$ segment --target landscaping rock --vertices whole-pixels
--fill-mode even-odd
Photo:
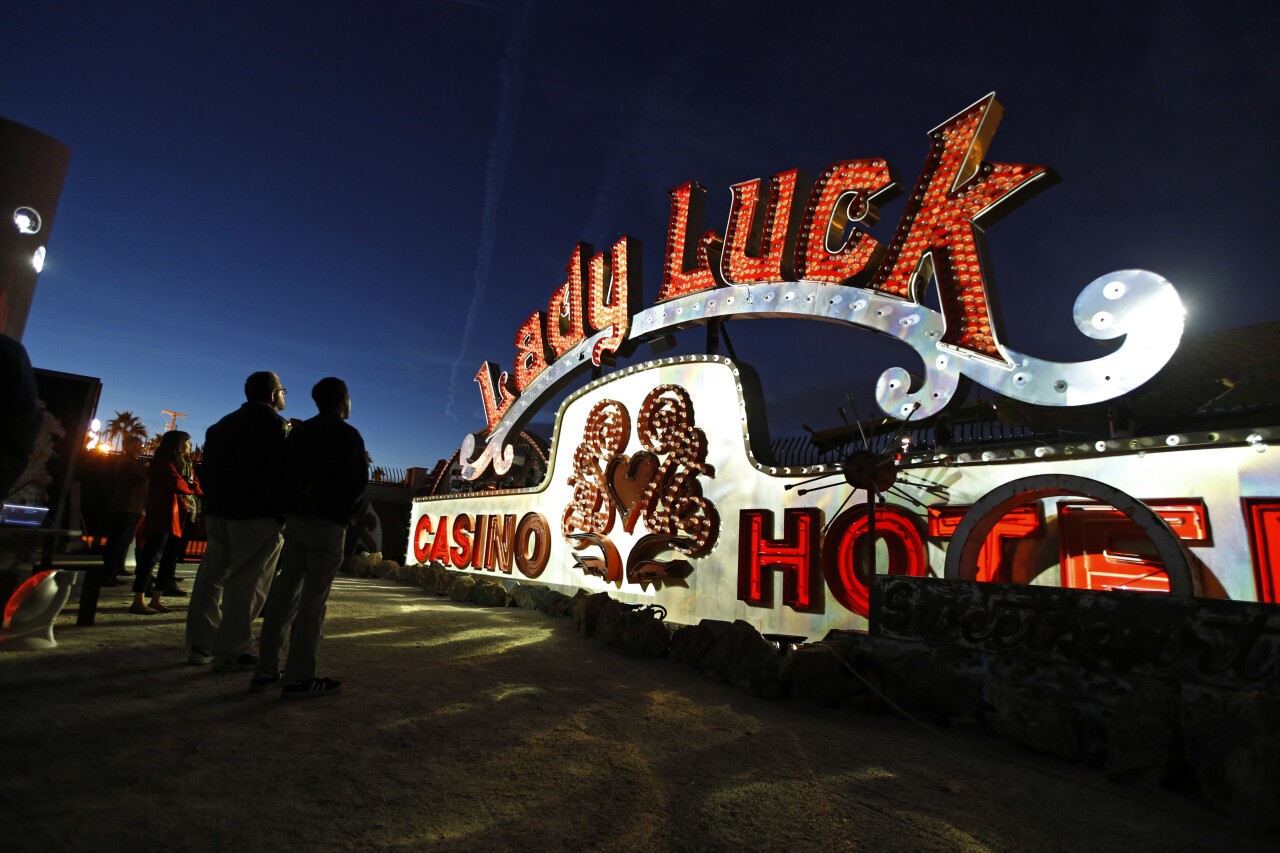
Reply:
[[[1077,761],[1082,758],[1084,751],[1078,729],[1080,714],[1075,707],[1057,698],[1040,687],[995,680],[990,686],[990,699],[993,709],[985,717],[987,725],[1001,735],[1036,751],[1056,756],[1069,761]]]
[[[477,584],[477,579],[469,575],[462,575],[454,577],[449,593],[449,597],[454,601],[465,602],[470,600],[472,592]]]
[[[450,571],[442,565],[437,563],[433,563],[424,568],[421,585],[426,593],[449,597],[452,593],[453,587],[460,575]]]
[[[403,582],[416,586],[423,587],[428,573],[428,567],[422,564],[417,564],[405,568],[402,574]]]
[[[510,591],[509,605],[531,610],[538,610],[546,600],[548,593],[552,591],[547,587],[534,584],[519,584]]]
[[[1272,830],[1280,829],[1280,772],[1280,697],[1256,692],[1219,693],[1204,689],[1195,691],[1185,688],[1182,721],[1186,753],[1204,794],[1215,807],[1261,828]]]
[[[702,660],[701,669],[718,679],[747,690],[754,695],[770,698],[780,697],[784,693],[779,673],[779,667],[781,655],[777,648],[748,623],[738,619]]]
[[[606,597],[605,602],[600,606],[597,616],[595,635],[598,640],[618,649],[622,648],[627,616],[636,606],[613,600]]]
[[[848,651],[847,644],[842,647],[831,643],[818,643],[802,646],[783,657],[780,672],[780,676],[787,691],[791,696],[805,699],[823,707],[836,708],[854,696],[867,690],[865,685],[849,670],[842,653]]]
[[[1163,680],[1149,678],[1138,680],[1133,690],[1121,698],[1106,725],[1107,753],[1103,768],[1106,777],[1118,781],[1157,784],[1169,787],[1185,788],[1189,769],[1183,759],[1179,695],[1174,685]]]
[[[478,605],[492,607],[506,607],[509,596],[505,587],[500,581],[490,580],[481,580],[476,583],[468,599]]]
[[[579,631],[584,636],[590,637],[595,636],[602,609],[611,601],[606,592],[587,594],[580,591],[579,595],[574,598],[572,605],[572,615]]]
[[[549,590],[543,598],[537,609],[550,617],[563,617],[570,614],[575,598],[553,590]]]
[[[673,660],[694,667],[701,667],[702,661],[729,630],[730,623],[718,620],[702,620],[697,626],[685,626],[675,631],[672,636],[668,654]]]

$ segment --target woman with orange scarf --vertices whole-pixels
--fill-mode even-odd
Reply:
[[[150,465],[146,515],[143,521],[133,590],[134,600],[129,612],[144,615],[170,611],[161,601],[162,585],[152,583],[152,571],[170,536],[181,536],[184,524],[189,514],[187,503],[190,497],[204,494],[190,464],[190,435],[183,431],[170,431],[163,435]],[[143,599],[149,590],[151,594],[150,608]]]

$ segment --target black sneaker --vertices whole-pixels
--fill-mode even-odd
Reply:
[[[210,664],[214,661],[214,657],[212,653],[198,647],[193,646],[188,657],[187,663],[191,665],[196,665],[200,666]]]
[[[281,673],[277,672],[273,674],[256,674],[252,677],[249,688],[250,692],[257,693],[266,691],[272,688],[280,686],[282,679]]]
[[[282,699],[304,699],[335,694],[341,691],[341,681],[333,678],[313,678],[294,682],[282,687]]]
[[[244,653],[234,660],[218,660],[213,663],[213,671],[219,673],[226,673],[252,671],[256,668],[258,661],[258,657],[248,653]]]
[[[175,597],[186,597],[188,593],[175,585],[170,585],[163,588],[162,593],[164,596]]]

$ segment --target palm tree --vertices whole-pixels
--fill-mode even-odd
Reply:
[[[148,436],[148,431],[140,419],[131,412],[127,411],[116,411],[116,417],[108,422],[102,434],[120,449],[127,438],[135,438],[140,442],[144,442]]]

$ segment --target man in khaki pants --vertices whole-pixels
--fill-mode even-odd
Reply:
[[[253,652],[252,625],[267,595],[281,548],[283,516],[282,479],[287,422],[278,414],[286,408],[286,391],[275,372],[258,372],[249,376],[245,384],[246,403],[207,429],[201,475],[204,492],[204,521],[208,544],[193,585],[187,617],[186,642],[190,650],[188,662],[195,665],[213,663],[216,672],[252,671],[258,661]]]

